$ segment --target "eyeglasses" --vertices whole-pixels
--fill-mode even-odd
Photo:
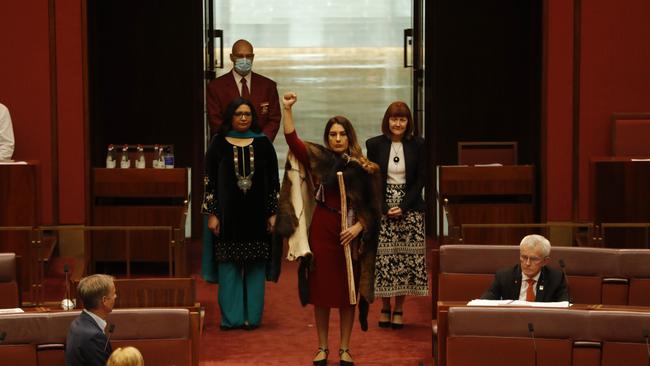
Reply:
[[[252,114],[251,112],[236,112],[235,111],[234,116],[237,117],[241,118],[243,116],[250,118]]]
[[[536,264],[541,262],[544,258],[532,256],[520,255],[520,260],[523,264],[524,263],[528,262]]]

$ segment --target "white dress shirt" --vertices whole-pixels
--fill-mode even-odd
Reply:
[[[522,273],[522,278],[520,291],[519,300],[525,301],[526,299],[526,294],[529,284],[528,286],[528,281],[529,277]],[[535,280],[533,291],[536,297],[537,291],[537,287],[541,273],[541,269],[534,277],[531,278]]]
[[[251,84],[251,79],[252,71],[250,72],[244,77],[243,77],[239,74],[233,69],[232,72],[236,82],[236,84],[238,88],[240,96],[242,95],[242,87],[241,80],[244,78],[246,79],[247,84],[249,92],[250,93],[252,93]]]

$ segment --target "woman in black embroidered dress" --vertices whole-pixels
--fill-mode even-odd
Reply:
[[[202,211],[208,214],[208,228],[214,235],[214,258],[218,264],[218,275],[219,285],[218,296],[221,315],[221,329],[226,330],[235,328],[254,329],[259,326],[263,310],[266,267],[271,255],[271,233],[274,229],[279,185],[277,156],[269,138],[259,132],[255,110],[250,101],[239,98],[229,104],[220,133],[213,138],[206,154],[206,169],[207,175],[204,200]]]

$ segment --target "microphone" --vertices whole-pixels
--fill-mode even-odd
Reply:
[[[648,328],[643,328],[643,338],[645,338],[645,347],[648,352],[648,366],[650,366],[650,346],[648,343]]]
[[[115,328],[115,324],[109,324],[108,327],[107,332],[108,330],[108,335],[107,340],[104,347],[104,351],[106,351],[108,345],[112,334]]]
[[[64,298],[61,303],[63,309],[66,310],[70,310],[74,308],[74,303],[71,301],[70,296],[69,275],[69,266],[66,262],[66,265],[65,263],[63,269],[65,276],[65,290]]]
[[[535,338],[534,334],[534,330],[533,323],[528,323],[528,330],[533,343],[534,351],[534,366],[537,366],[537,350]]]
[[[2,331],[1,333],[0,331],[0,344],[3,343],[6,337],[7,333],[6,331]],[[646,342],[647,340],[647,329],[646,331]]]
[[[558,261],[566,283],[567,293],[569,303],[571,303],[570,288],[568,277],[565,270],[565,263],[563,259],[559,259]]]

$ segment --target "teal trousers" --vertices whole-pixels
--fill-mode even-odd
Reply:
[[[252,326],[259,326],[261,321],[264,304],[265,282],[266,278],[265,271],[266,266],[264,262],[240,264],[228,262],[220,262],[218,265],[219,286],[218,293],[218,299],[221,315],[221,326],[231,328],[241,327],[246,323]]]

